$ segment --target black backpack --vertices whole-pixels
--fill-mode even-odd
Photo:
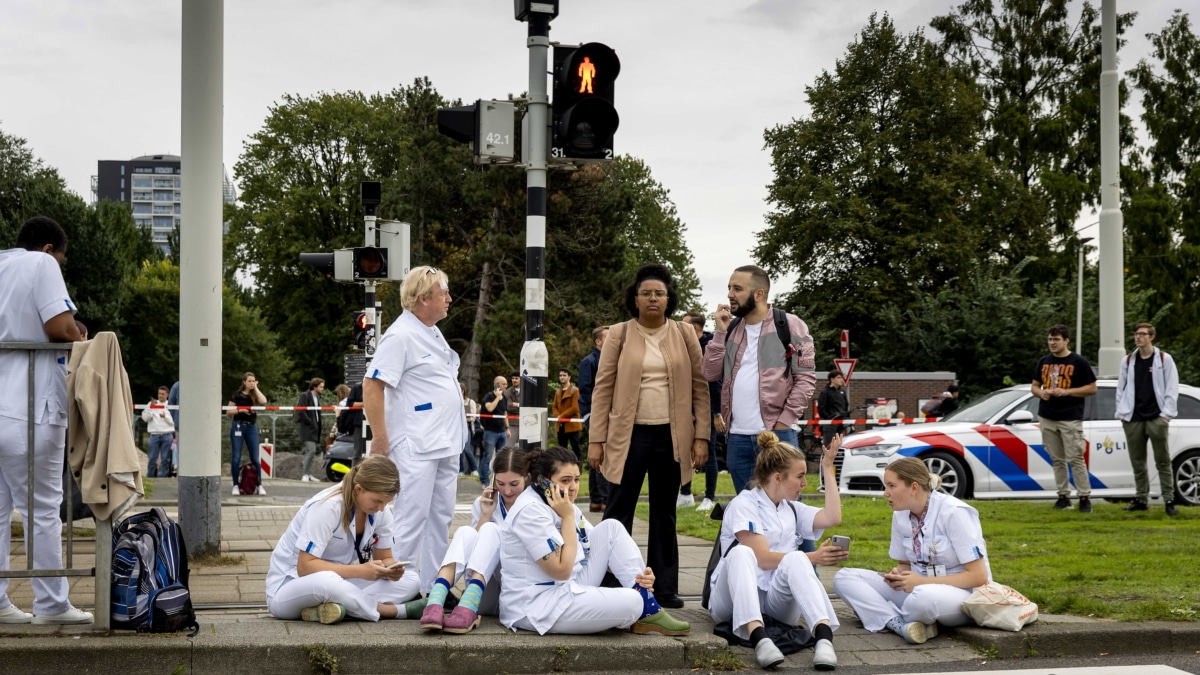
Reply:
[[[785,349],[785,363],[791,368],[791,360],[798,351],[797,347],[791,343],[791,338],[790,329],[787,318],[787,312],[777,308],[772,308],[773,321],[776,328],[777,334]],[[731,335],[736,327],[741,321],[741,317],[735,317],[731,321],[727,328],[726,335]]]
[[[148,512],[131,516],[118,525],[113,532],[111,610],[111,626],[118,629],[133,629],[139,632],[164,633],[190,630],[189,636],[194,636],[200,631],[188,589],[189,572],[186,549],[179,525],[169,518],[161,508],[155,507]]]

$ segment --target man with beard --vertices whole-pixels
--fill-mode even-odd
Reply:
[[[781,442],[798,447],[797,432],[791,427],[803,414],[814,392],[816,380],[814,346],[806,324],[797,317],[766,304],[770,281],[765,271],[752,264],[735,269],[728,284],[728,305],[719,304],[715,315],[716,331],[704,354],[703,374],[710,382],[724,379],[721,391],[721,414],[727,425],[727,463],[736,492],[741,492],[753,474],[758,451],[757,434],[772,429]]]

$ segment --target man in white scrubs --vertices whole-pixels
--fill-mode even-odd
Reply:
[[[68,409],[66,385],[67,351],[36,351],[34,392],[28,392],[28,352],[0,349],[0,445],[0,551],[0,569],[9,570],[9,533],[11,513],[15,509],[22,514],[26,535],[34,539],[34,569],[62,569],[60,504],[62,500],[64,450]],[[60,270],[67,248],[67,236],[60,225],[48,217],[35,217],[24,223],[17,237],[16,248],[0,251],[0,342],[74,342],[82,339],[74,319],[76,308],[69,296]],[[34,593],[33,614],[28,614],[11,603],[7,595],[8,579],[0,579],[0,623],[87,624],[93,621],[92,614],[72,607],[68,598],[68,584],[65,577],[41,577],[30,581]],[[35,473],[31,478],[28,469],[28,437],[29,401],[33,396]],[[28,514],[28,489],[34,490],[34,513]]]
[[[369,454],[389,456],[397,465],[400,475],[400,491],[396,498],[393,554],[397,560],[410,560],[419,573],[421,593],[430,592],[448,547],[448,536],[456,498],[458,459],[469,433],[462,411],[462,400],[458,382],[459,356],[451,349],[436,324],[446,318],[451,301],[447,276],[435,267],[421,266],[410,271],[401,288],[401,303],[404,310],[379,341],[378,348],[363,383],[364,409],[373,434]]]

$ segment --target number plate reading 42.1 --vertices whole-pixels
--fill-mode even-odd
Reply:
[[[511,145],[512,142],[510,134],[488,133],[485,137],[485,142],[492,145]]]

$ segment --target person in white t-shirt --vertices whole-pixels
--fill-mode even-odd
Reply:
[[[920,644],[937,635],[938,624],[957,627],[973,621],[961,611],[961,605],[975,588],[991,581],[990,566],[977,510],[958,499],[939,491],[940,477],[932,474],[921,460],[907,456],[890,463],[884,473],[884,495],[893,510],[892,533],[889,556],[898,562],[888,573],[853,568],[842,569],[834,576],[833,585],[838,595],[852,608],[869,631],[892,630],[911,644]]]
[[[22,514],[26,537],[34,537],[34,569],[62,569],[60,504],[61,500],[68,405],[66,385],[67,351],[34,351],[35,380],[33,393],[28,390],[29,353],[21,350],[0,350],[0,455],[0,561],[0,569],[9,569],[10,521],[14,509]],[[0,253],[0,342],[73,342],[82,340],[74,318],[76,308],[67,291],[61,271],[67,248],[67,235],[60,225],[48,217],[35,217],[22,224],[15,247]],[[34,598],[32,615],[12,605],[7,595],[9,579],[0,579],[0,623],[85,624],[93,622],[92,614],[73,607],[68,600],[68,584],[65,577],[37,577],[30,580]],[[34,448],[28,448],[29,400],[34,402]],[[28,452],[33,452],[38,470],[29,476]],[[27,513],[30,484],[34,492],[34,514]]]
[[[400,559],[411,560],[419,576],[423,593],[430,592],[448,547],[448,535],[456,499],[458,458],[469,436],[458,381],[459,357],[449,346],[436,324],[446,318],[452,300],[446,275],[434,267],[422,266],[414,268],[406,277],[400,291],[403,312],[380,339],[378,349],[363,382],[363,406],[373,434],[369,454],[389,456],[399,468],[401,489],[395,503],[395,512],[404,516],[395,529],[395,553]]]
[[[175,434],[174,420],[167,408],[169,393],[168,386],[159,386],[157,394],[157,399],[151,400],[140,416],[147,424],[147,430],[150,435],[149,445],[147,477],[166,477],[170,475],[172,466],[171,449]]]
[[[656,575],[647,567],[638,547],[620,522],[611,518],[593,527],[574,503],[579,488],[580,462],[570,450],[554,446],[524,452],[524,463],[530,486],[521,493],[508,512],[501,534],[501,566],[505,576],[500,597],[500,621],[506,628],[558,634],[593,634],[613,628],[630,628],[636,634],[687,635],[691,624],[674,618],[657,603],[653,591]],[[621,583],[619,588],[599,587],[608,571]]]
[[[814,564],[829,565],[846,560],[849,552],[828,542],[810,553],[800,550],[801,542],[820,538],[825,529],[840,524],[842,516],[833,463],[840,445],[840,435],[824,451],[820,467],[827,479],[823,508],[818,509],[798,501],[806,485],[806,457],[795,447],[781,442],[773,432],[764,431],[754,440],[761,449],[757,457],[753,477],[747,489],[738,494],[725,510],[720,533],[721,550],[725,553],[711,575],[709,611],[716,622],[731,621],[735,635],[753,643],[757,661],[763,668],[773,668],[784,662],[784,655],[766,634],[763,621],[764,613],[785,624],[798,625],[801,619],[816,639],[813,663],[817,670],[832,670],[838,666],[831,635],[840,626],[828,596],[815,571]]]
[[[500,584],[499,571],[499,551],[500,529],[518,497],[527,486],[521,449],[509,446],[499,451],[494,458],[493,481],[473,503],[471,525],[458,528],[452,539],[420,622],[422,630],[441,630],[453,634],[466,634],[478,626],[480,614],[497,615]],[[444,605],[450,589],[464,573],[468,579],[462,597],[449,615],[445,614]]]
[[[266,580],[267,608],[276,619],[318,621],[325,624],[338,623],[347,616],[370,621],[397,618],[415,618],[421,613],[418,607],[405,607],[405,603],[417,596],[418,580],[392,557],[393,515],[388,506],[399,489],[399,477],[395,465],[385,457],[371,457],[351,469],[340,484],[327,488],[308,500],[294,518],[273,552]]]

